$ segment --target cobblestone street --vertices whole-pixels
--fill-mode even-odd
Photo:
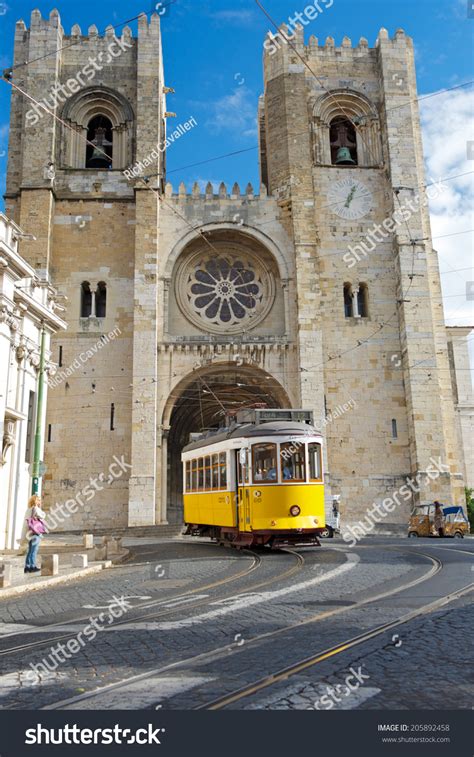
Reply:
[[[277,552],[224,550],[214,544],[180,540],[134,544],[127,563],[95,576],[0,603],[2,675],[0,679],[1,708],[144,709],[192,709],[206,707],[279,710],[380,709],[426,709],[450,706],[456,709],[469,708],[472,697],[472,664],[468,648],[473,618],[471,594],[465,594],[446,603],[440,601],[472,583],[472,541],[422,541],[372,538],[350,549],[339,540],[325,541],[322,547]],[[106,612],[116,598],[125,602],[123,615],[112,619],[91,639],[85,638],[83,629]],[[320,658],[298,671],[299,664],[311,658]],[[72,654],[68,642],[79,639]],[[348,687],[346,677],[356,673]],[[273,675],[272,684],[261,682]]]

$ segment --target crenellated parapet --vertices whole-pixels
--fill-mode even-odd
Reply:
[[[364,60],[375,61],[381,50],[387,51],[392,49],[396,52],[407,47],[412,48],[412,39],[406,36],[403,29],[397,29],[391,38],[386,28],[380,29],[373,47],[370,47],[366,37],[361,37],[356,45],[348,36],[343,36],[339,43],[334,37],[328,36],[323,40],[311,34],[305,44],[303,27],[293,29],[282,23],[278,32],[267,37],[264,44],[264,67],[266,80],[272,79],[284,73],[305,73],[306,77],[311,78],[311,71],[306,67],[305,62],[311,68],[315,77],[325,75],[320,67],[333,64],[342,65],[354,60],[358,65]]]
[[[176,193],[171,182],[165,184],[165,198],[191,198],[195,200],[238,200],[246,201],[256,199],[265,199],[267,196],[267,191],[265,185],[261,184],[259,194],[256,194],[250,181],[246,186],[245,191],[242,192],[238,183],[234,183],[228,192],[228,186],[223,182],[219,184],[217,191],[211,182],[208,182],[202,190],[202,184],[195,182],[190,193],[187,192],[185,182],[180,183]]]
[[[81,42],[107,40],[118,37],[123,38],[133,38],[130,26],[123,26],[121,34],[117,34],[116,30],[111,23],[106,28],[102,35],[95,24],[89,26],[86,33],[83,33],[79,24],[74,23],[68,36],[61,23],[60,15],[58,9],[53,9],[47,18],[43,18],[40,9],[35,9],[31,12],[29,29],[21,18],[16,23],[16,29],[18,33],[26,32],[31,35],[44,34],[52,30],[59,30],[64,39],[80,38]],[[142,13],[138,19],[138,38],[145,36],[160,36],[160,19],[157,13],[152,14],[149,21],[146,13]]]

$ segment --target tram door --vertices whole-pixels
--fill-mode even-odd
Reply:
[[[238,484],[237,501],[237,512],[238,526],[240,531],[249,531],[251,522],[249,483],[249,472],[248,449],[240,449],[237,453],[237,480]]]

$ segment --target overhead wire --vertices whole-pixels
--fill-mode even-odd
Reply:
[[[153,187],[148,186],[148,176],[143,179],[139,176],[138,179],[144,183],[148,189],[151,189],[155,193],[157,197],[159,202],[161,202],[171,209],[174,213],[184,221],[194,231],[198,232],[203,239],[213,251],[219,254],[219,252],[211,242],[206,238],[205,234],[200,227],[195,227],[183,216],[174,208],[168,203],[166,201]],[[41,107],[54,118],[61,122],[65,127],[70,128],[70,125],[58,117],[58,116],[36,100],[27,93],[21,90],[22,89],[4,77],[1,77],[6,81],[12,85],[12,87],[16,88],[21,94],[29,99],[34,102]],[[374,336],[380,332],[380,330],[389,324],[391,320],[397,314],[396,311],[392,317],[386,322],[381,324],[377,330],[369,337],[365,340],[358,340],[358,343],[351,349],[344,352],[337,356],[328,356],[328,361],[336,358],[334,357],[341,357],[348,352],[361,346],[366,343]],[[407,228],[412,245],[416,244],[416,240],[413,240],[408,226],[407,224]],[[88,139],[83,137],[87,144],[91,145],[95,148],[98,149],[96,145],[88,140]],[[405,293],[405,297],[408,292],[411,286],[413,280],[411,275],[411,280],[406,292]],[[357,131],[357,125],[353,123],[351,119],[348,119],[353,125]],[[458,176],[466,175],[473,172],[467,172],[464,174],[459,174]],[[337,102],[337,97],[329,93],[334,98]],[[123,25],[128,22],[123,22],[123,24],[118,24],[117,26]],[[317,78],[315,74],[310,70],[313,76]],[[449,177],[446,179],[437,180],[439,181],[448,180]],[[457,232],[457,234],[462,233],[468,233],[466,232]],[[441,93],[432,93],[435,94],[443,94]],[[250,150],[255,148],[247,148]],[[398,202],[400,201],[397,195]],[[459,86],[466,86],[465,84]],[[256,1],[259,6],[258,0]],[[103,151],[104,155],[107,154]],[[458,178],[457,177],[450,177],[452,178]],[[451,236],[449,235],[442,235],[445,236]],[[338,103],[338,104],[340,108],[340,103]],[[424,186],[430,186],[429,184]],[[240,150],[236,152],[241,152]],[[413,273],[413,266],[412,271]],[[29,61],[32,62],[34,61]],[[212,160],[214,159],[209,159]],[[385,191],[387,190],[382,190]],[[333,203],[336,204],[338,203]],[[459,295],[454,295],[457,296]]]

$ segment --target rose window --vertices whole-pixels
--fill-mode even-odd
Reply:
[[[273,301],[273,278],[260,262],[250,254],[242,254],[241,249],[239,255],[226,252],[221,254],[202,254],[196,255],[182,267],[176,283],[178,300],[194,323],[211,331],[229,332],[242,330],[248,322],[256,323],[264,317]]]
[[[219,323],[233,325],[251,316],[261,302],[263,295],[263,286],[251,264],[244,264],[243,260],[234,260],[223,257],[205,261],[195,269],[194,276],[190,277],[188,288],[192,307],[205,318],[215,323]]]

